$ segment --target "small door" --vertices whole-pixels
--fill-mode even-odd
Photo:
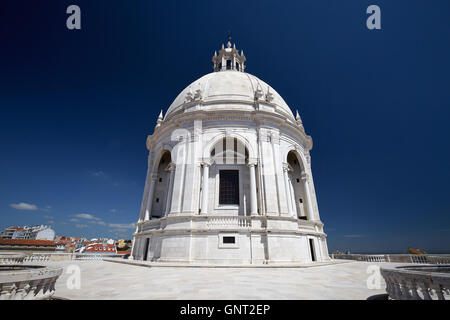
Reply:
[[[314,241],[313,239],[309,239],[309,243],[310,247],[311,257],[312,261],[317,261],[316,258],[316,256],[314,248]]]
[[[149,244],[150,238],[146,238],[145,246],[144,249],[144,253],[143,260],[146,261],[147,259]]]

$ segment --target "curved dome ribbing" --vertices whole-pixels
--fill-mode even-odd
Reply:
[[[255,100],[255,92],[259,89],[265,95],[270,92],[272,98],[268,103],[262,98],[261,103],[266,103],[275,106],[275,111],[294,120],[294,115],[289,107],[280,95],[271,87],[266,83],[255,76],[247,73],[233,70],[214,72],[207,74],[193,82],[180,93],[170,106],[165,116],[172,114],[181,109],[186,102],[186,95],[190,92],[194,92],[199,89],[201,90],[203,103],[205,105],[217,103],[228,103],[233,104],[233,110],[236,110],[236,104],[253,104]],[[213,110],[214,108],[209,107],[208,110]]]

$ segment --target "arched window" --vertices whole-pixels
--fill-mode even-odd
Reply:
[[[168,191],[169,183],[169,177],[170,173],[167,169],[171,162],[171,156],[169,151],[165,151],[160,160],[157,171],[157,181],[155,186],[155,190],[152,201],[153,201],[151,215],[158,218],[163,217],[166,209],[165,207],[166,203],[166,198],[169,193]],[[160,201],[162,199],[165,201]]]
[[[218,166],[213,169],[216,175],[218,189],[217,190],[218,194],[216,199],[218,205],[237,205],[239,206],[244,199],[240,197],[247,191],[245,189],[239,190],[248,184],[248,168],[247,166],[249,154],[245,144],[238,139],[233,137],[226,137],[216,143],[210,154],[213,161],[213,163]]]
[[[306,220],[307,216],[305,210],[303,200],[304,196],[301,181],[301,174],[302,170],[300,165],[296,154],[292,151],[288,153],[287,159],[290,169],[288,176],[289,177],[288,186],[290,194],[291,202],[291,207],[294,212],[296,217]]]
[[[244,144],[236,138],[228,137],[224,138],[215,145],[211,152],[211,157],[215,162],[217,164],[246,164],[248,161],[248,151]]]

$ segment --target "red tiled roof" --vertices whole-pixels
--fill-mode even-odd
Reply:
[[[25,229],[22,227],[9,227],[6,229],[11,230],[20,230],[18,231],[23,230]]]
[[[18,239],[0,239],[0,245],[32,245],[51,246],[56,246],[56,244],[54,241],[46,240],[38,240]]]

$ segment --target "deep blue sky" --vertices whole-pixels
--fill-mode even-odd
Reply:
[[[408,246],[423,247],[430,252],[450,252],[450,151],[449,147],[450,93],[450,4],[449,0],[343,1],[152,1],[71,0],[45,1],[1,0],[0,8],[0,228],[15,225],[51,223],[59,235],[130,237],[137,219],[145,181],[147,159],[146,136],[152,133],[160,108],[166,110],[178,93],[192,81],[211,71],[211,55],[223,44],[229,29],[238,48],[245,51],[248,71],[272,85],[293,109],[299,109],[307,132],[313,137],[312,164],[320,213],[327,233],[330,252],[338,249],[356,252],[405,252]],[[82,12],[82,30],[70,31],[66,28],[66,7],[71,4],[80,5]],[[367,6],[378,4],[382,11],[382,30],[370,31],[365,26]],[[33,204],[32,210],[14,209],[11,204]]]

